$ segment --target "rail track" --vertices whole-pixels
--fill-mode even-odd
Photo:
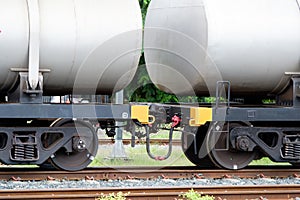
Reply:
[[[275,178],[300,177],[300,169],[286,167],[266,168],[265,169],[260,167],[253,167],[237,171],[218,169],[198,169],[195,167],[169,167],[165,168],[153,167],[128,167],[106,168],[103,167],[99,168],[89,168],[85,170],[73,172],[50,170],[45,171],[38,168],[27,168],[27,170],[15,168],[0,168],[0,180],[27,181],[54,180],[113,180],[118,179],[122,180],[143,179],[168,178],[172,179],[189,178],[230,178],[234,177],[245,178]]]
[[[101,168],[90,168],[86,170],[76,172],[54,171],[56,170],[43,171],[38,168],[29,168],[25,170],[16,168],[0,168],[0,180],[23,181],[32,181],[47,180],[51,181],[70,180],[105,180],[116,179],[120,180],[139,179],[152,179],[159,178],[163,179],[195,178],[199,179],[206,178],[212,178],[216,179],[237,177],[244,178],[284,178],[291,177],[300,178],[300,169],[295,169],[288,167],[278,167],[270,169],[265,168],[259,167],[253,167],[237,171],[233,171],[214,169],[198,169],[194,167],[169,167],[165,168],[143,167],[137,167]],[[240,186],[207,186],[193,185],[195,186],[175,187],[166,187],[126,188],[108,188],[86,189],[58,189],[26,190],[1,190],[0,195],[0,199],[79,199],[95,199],[102,194],[106,194],[120,192],[127,194],[127,199],[178,199],[180,194],[186,192],[192,188],[197,191],[203,194],[213,195],[218,200],[226,199],[230,200],[243,199],[288,199],[290,200],[300,196],[300,185],[262,185]]]
[[[2,190],[0,194],[0,199],[22,199],[24,200],[29,199],[33,200],[48,199],[92,199],[94,200],[102,194],[109,194],[117,191],[126,194],[128,199],[169,199],[167,200],[179,198],[179,195],[190,190],[190,187],[166,187],[162,188],[113,188],[91,189],[68,189],[60,190],[61,189],[52,190]],[[201,187],[197,186],[192,189],[203,194],[213,195],[217,199],[228,199],[232,200],[245,199],[266,199],[270,200],[281,199],[292,199],[300,196],[300,185],[277,185],[275,186],[203,186]]]

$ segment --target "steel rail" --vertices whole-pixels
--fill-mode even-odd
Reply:
[[[44,171],[38,168],[16,169],[18,168],[0,168],[0,180],[28,181],[31,180],[37,181],[42,180],[84,180],[82,179],[91,180],[113,180],[120,179],[120,180],[133,179],[166,178],[174,179],[185,178],[230,178],[234,177],[245,178],[277,178],[300,177],[300,169],[286,168],[273,168],[268,169],[260,168],[251,168],[235,171],[231,170],[211,169],[210,170],[204,169],[198,169],[195,167],[169,167],[165,168],[157,167],[127,167],[107,168],[101,167],[103,168],[91,168],[84,170],[75,172],[71,172],[51,170]]]
[[[166,187],[156,188],[112,188],[90,189],[67,189],[45,190],[2,190],[0,194],[0,199],[25,199],[37,200],[44,199],[96,199],[102,194],[107,194],[119,192],[126,194],[128,199],[172,199],[179,198],[179,195],[191,189],[190,187]],[[265,198],[269,200],[282,199],[288,199],[295,198],[300,196],[300,185],[274,185],[270,186],[266,185],[262,185],[258,186],[214,186],[198,187],[200,186],[193,187],[194,190],[199,192],[204,195],[213,195],[217,199],[229,199],[233,200],[242,199],[261,199]]]

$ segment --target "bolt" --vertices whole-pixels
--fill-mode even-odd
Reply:
[[[76,151],[81,152],[85,150],[86,150],[86,146],[85,141],[78,137],[75,137],[73,140],[73,149]]]
[[[94,156],[89,156],[89,158],[92,162],[95,158]]]
[[[239,149],[244,151],[248,151],[250,145],[250,141],[249,140],[246,136],[241,136],[243,137],[238,137],[237,140],[237,145]]]

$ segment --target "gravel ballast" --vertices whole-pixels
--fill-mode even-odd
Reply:
[[[56,189],[77,188],[88,188],[93,189],[109,187],[122,187],[126,188],[131,187],[169,187],[184,186],[188,187],[203,186],[216,186],[235,185],[239,186],[248,185],[283,185],[300,184],[300,178],[271,179],[267,178],[247,179],[234,178],[216,179],[195,179],[168,179],[134,180],[115,180],[99,181],[91,180],[69,181],[65,180],[61,181],[0,181],[0,189],[3,190],[11,189],[15,190],[34,189],[51,189],[58,188]]]

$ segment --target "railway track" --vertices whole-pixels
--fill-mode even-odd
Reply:
[[[113,188],[91,189],[66,189],[62,190],[58,189],[54,190],[6,190],[0,192],[0,199],[29,199],[33,200],[46,199],[92,199],[94,200],[102,194],[107,194],[115,192],[121,192],[125,194],[127,193],[127,199],[174,199],[179,198],[179,195],[190,190],[190,187],[165,187],[163,188]],[[270,200],[281,199],[292,199],[300,196],[300,185],[278,185],[274,186],[220,186],[194,187],[193,189],[203,194],[213,195],[217,199],[228,199],[232,200],[245,199],[266,199]]]
[[[205,179],[203,178],[220,179],[227,178],[229,179],[238,177],[241,178],[285,178],[289,177],[300,178],[300,169],[293,169],[289,167],[278,167],[270,169],[259,166],[236,171],[213,169],[198,169],[194,167],[169,167],[165,168],[143,167],[121,167],[112,169],[103,167],[99,168],[91,168],[77,172],[55,171],[56,170],[43,171],[38,168],[29,168],[25,170],[16,168],[0,168],[0,180],[23,181],[43,181],[45,180],[58,182],[62,180],[106,180],[115,179],[120,180],[153,179],[157,178],[164,179],[181,179],[188,178]],[[228,199],[232,200],[243,199],[266,199],[270,200],[281,199],[287,199],[291,200],[300,197],[300,184],[296,185],[256,185],[232,186],[228,185],[216,186],[208,186],[204,185],[197,185],[181,187],[151,187],[117,188],[119,187],[88,189],[83,188],[77,189],[52,189],[1,190],[0,195],[0,199],[31,199],[35,200],[46,199],[96,199],[102,194],[107,194],[121,192],[127,195],[127,199],[178,199],[180,194],[188,191],[192,188],[204,195],[212,195],[219,200]]]
[[[15,168],[0,168],[0,180],[27,181],[54,180],[113,180],[118,179],[122,180],[141,179],[150,179],[161,178],[165,179],[169,178],[171,179],[194,178],[230,178],[234,177],[245,178],[275,178],[300,177],[300,169],[296,169],[285,167],[278,167],[270,169],[264,168],[254,167],[236,171],[229,170],[215,169],[208,170],[206,169],[198,169],[195,167],[169,167],[165,168],[153,167],[129,167],[107,168],[102,167],[100,168],[91,168],[81,171],[71,172],[51,170],[45,171],[38,168],[27,168],[27,170]]]

